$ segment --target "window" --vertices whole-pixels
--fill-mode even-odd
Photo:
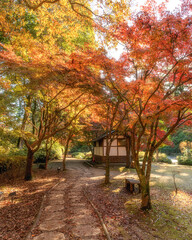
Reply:
[[[102,147],[103,145],[103,139],[99,140],[99,147]]]
[[[126,139],[117,139],[118,145],[119,146],[126,146]]]

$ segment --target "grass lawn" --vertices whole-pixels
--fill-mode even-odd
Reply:
[[[127,194],[125,205],[125,209],[132,220],[134,220],[140,228],[149,233],[144,239],[168,239],[166,240],[175,239],[192,239],[192,167],[188,166],[173,165],[167,164],[153,164],[151,178],[151,196],[153,209],[147,212],[139,211],[141,196],[140,194]],[[125,176],[126,177],[137,177],[134,169],[128,170],[123,167],[118,168],[114,167],[111,172],[113,177],[112,183],[108,189],[112,193],[121,191]],[[177,194],[176,194],[173,181],[173,173],[176,173],[176,183],[178,190]],[[122,230],[125,239],[130,239],[126,237],[126,231]]]

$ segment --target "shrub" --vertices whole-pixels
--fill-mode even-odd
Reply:
[[[90,151],[91,152],[86,152],[85,155],[85,159],[92,159],[92,152]]]
[[[161,162],[171,164],[172,162],[167,156],[165,153],[159,153],[158,156],[158,161],[156,158],[156,154],[154,154],[153,159],[154,162]],[[144,151],[140,151],[139,154],[139,161],[143,161],[143,160],[145,153]]]
[[[89,145],[88,147],[87,143],[81,142],[73,142],[73,144],[71,148],[70,149],[70,153],[83,152],[89,152],[90,150]]]
[[[19,169],[23,167],[25,167],[26,163],[26,157],[24,156],[7,156],[3,155],[5,156],[0,156],[0,173],[6,172],[6,171],[14,169]]]
[[[139,154],[139,161],[143,161],[143,160],[145,153],[144,151],[140,151]]]
[[[183,165],[191,165],[192,167],[192,151],[190,151],[190,153],[185,152],[184,154],[178,157],[178,164]]]
[[[40,152],[36,152],[34,155],[34,163],[45,163],[46,159],[46,153],[44,152],[38,151]]]
[[[85,153],[81,152],[74,152],[70,155],[72,155],[72,157],[79,158],[83,159],[85,157]]]
[[[45,163],[46,159],[46,155],[45,144],[42,144],[41,148],[34,154],[34,162],[37,163]],[[53,144],[49,158],[50,159],[60,159],[62,155],[61,146],[59,143],[54,143],[56,144]]]
[[[158,156],[158,160],[156,154],[154,154],[153,159],[154,162],[159,162],[171,164],[172,162],[167,156],[165,153],[159,153]]]
[[[17,148],[16,147],[12,148],[9,154],[11,156],[27,156],[27,149],[25,146],[21,149]]]
[[[92,154],[91,156],[91,152],[74,152],[71,154],[72,156],[73,157],[81,159],[87,159],[91,158]]]
[[[46,169],[46,165],[44,164],[40,164],[39,167],[39,169]]]

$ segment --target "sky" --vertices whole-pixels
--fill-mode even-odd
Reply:
[[[181,1],[179,0],[169,0],[169,3],[167,5],[168,10],[170,10],[170,11],[174,9],[176,7],[180,5]],[[140,6],[146,3],[148,1],[146,0],[134,0],[134,2],[138,3],[138,6]],[[164,1],[161,0],[156,0],[157,3],[160,4]]]
[[[116,49],[110,49],[108,52],[108,56],[110,57],[114,57],[112,58],[118,59],[123,51],[123,46],[119,45],[118,45]],[[172,11],[181,4],[181,1],[179,0],[169,0],[169,1],[167,5],[167,9],[170,11]],[[132,0],[134,3],[134,7],[132,7],[132,11],[139,11],[140,7],[140,6],[144,5],[147,1],[148,0]],[[156,0],[157,3],[160,4],[164,1],[161,0]]]

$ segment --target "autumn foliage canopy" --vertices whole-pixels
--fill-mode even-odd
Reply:
[[[9,1],[2,1],[1,20],[1,33],[0,52],[2,88],[7,88],[6,83],[11,86],[10,79],[17,78],[22,85],[35,91],[47,94],[45,99],[40,104],[42,112],[46,110],[45,105],[49,109],[53,109],[48,103],[52,103],[52,99],[57,99],[57,107],[54,112],[69,108],[68,102],[72,102],[72,111],[77,113],[90,103],[93,107],[96,103],[95,119],[100,119],[100,124],[111,123],[112,129],[120,132],[131,138],[131,147],[132,157],[142,186],[142,209],[151,208],[149,186],[152,158],[154,151],[160,147],[163,142],[167,141],[170,134],[182,124],[191,124],[192,116],[192,16],[192,6],[190,1],[183,1],[181,8],[172,12],[166,11],[165,4],[157,6],[155,1],[149,1],[140,12],[129,15],[124,1],[120,3],[115,2],[106,4],[108,15],[103,13],[102,17],[92,10],[88,2],[60,1],[54,1],[50,4],[39,1],[30,1],[26,0],[24,5],[15,1],[11,6]],[[100,46],[95,40],[95,35],[103,34],[103,41],[106,45],[111,41],[116,46],[118,42],[124,46],[124,51],[118,61],[108,57],[104,46]],[[38,147],[46,136],[53,135],[45,133],[43,137],[33,136],[33,140],[38,141]],[[141,167],[139,164],[139,151],[145,149],[145,155]],[[65,118],[70,109],[62,113],[58,122]],[[32,122],[32,110],[25,109],[25,113],[31,116]],[[85,113],[91,118],[90,122],[94,121],[89,107],[90,114]],[[13,17],[7,18],[7,8]],[[28,98],[29,93],[24,92],[24,99]],[[54,126],[49,132],[58,132]],[[68,98],[64,108],[61,103]],[[74,99],[78,92],[81,99]],[[104,114],[107,110],[112,109],[110,114]],[[70,124],[65,128],[61,126],[61,130],[67,130]],[[71,119],[77,120],[75,116],[80,116],[76,114]],[[45,122],[37,126],[46,126]],[[35,98],[39,98],[38,94],[34,94]],[[124,6],[124,11],[118,14]],[[47,112],[48,117],[53,113]],[[20,7],[17,11],[16,5]],[[26,79],[25,84],[22,79]]]

